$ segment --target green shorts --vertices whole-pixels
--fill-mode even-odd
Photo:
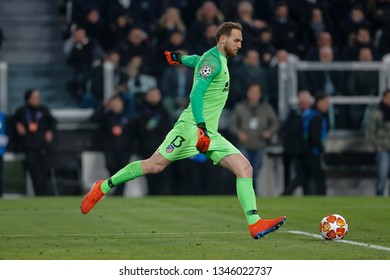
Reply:
[[[168,134],[163,142],[159,147],[158,150],[163,156],[165,158],[170,161],[175,161],[191,157],[200,154],[196,148],[197,139],[197,128],[195,124],[183,122],[178,122]],[[211,141],[209,150],[204,154],[216,164],[226,156],[234,154],[238,154],[241,152],[236,147],[227,140],[219,133],[209,133]]]

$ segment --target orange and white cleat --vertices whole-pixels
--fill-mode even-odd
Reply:
[[[96,203],[100,201],[105,195],[102,191],[100,187],[103,182],[103,180],[97,180],[93,185],[91,189],[84,197],[81,204],[80,208],[82,213],[86,214],[94,207]]]
[[[258,239],[265,236],[265,235],[278,229],[284,224],[286,220],[286,216],[282,216],[271,220],[259,219],[256,223],[249,225],[250,234],[254,239]]]

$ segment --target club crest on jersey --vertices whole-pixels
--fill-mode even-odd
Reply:
[[[171,153],[175,148],[172,144],[169,144],[166,149],[167,154],[168,153]]]
[[[199,72],[201,76],[205,77],[206,79],[211,73],[211,68],[209,66],[205,66],[201,68]]]

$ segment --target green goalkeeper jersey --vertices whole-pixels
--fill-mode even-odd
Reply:
[[[207,130],[212,133],[217,133],[219,120],[227,99],[229,91],[229,73],[227,65],[227,57],[220,53],[217,47],[213,47],[201,56],[193,55],[189,56],[185,55],[182,56],[181,60],[184,65],[194,68],[194,81],[190,96],[190,105],[184,110],[179,118],[178,122],[185,122],[193,124],[206,123]]]

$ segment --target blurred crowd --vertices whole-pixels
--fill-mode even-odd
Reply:
[[[126,102],[129,114],[137,115],[137,107],[149,88],[160,87],[166,108],[174,115],[187,105],[192,73],[184,67],[173,68],[166,65],[163,54],[164,50],[168,50],[200,55],[215,44],[216,27],[223,21],[239,21],[243,27],[243,46],[236,58],[230,62],[231,86],[227,108],[232,109],[236,103],[245,98],[245,92],[251,84],[260,83],[263,90],[263,98],[268,100],[277,112],[277,64],[288,60],[288,54],[296,55],[300,60],[320,61],[327,63],[334,61],[372,61],[379,60],[390,51],[390,1],[384,0],[362,1],[311,0],[285,1],[275,0],[253,1],[198,1],[170,0],[164,1],[142,0],[137,1],[115,0],[73,0],[71,21],[64,28],[64,50],[68,63],[75,72],[69,83],[69,92],[85,107],[96,107],[103,101],[102,72],[102,63],[107,60],[114,64],[116,93],[120,93]],[[378,95],[378,73],[374,71],[363,73],[353,73],[316,71],[299,76],[299,90],[305,89],[313,94],[322,91],[330,95]]]
[[[292,55],[304,60],[328,63],[335,61],[380,61],[390,50],[390,0],[284,0],[240,0],[201,1],[189,0],[72,0],[71,18],[63,27],[65,61],[73,71],[68,83],[69,94],[83,107],[96,109],[90,120],[101,124],[107,170],[112,174],[126,164],[131,156],[136,154],[144,158],[149,157],[159,145],[180,113],[189,103],[189,95],[192,86],[193,70],[180,65],[173,67],[167,65],[163,52],[167,50],[200,55],[216,44],[215,37],[218,25],[225,21],[239,22],[243,27],[243,45],[237,57],[229,61],[230,79],[230,92],[226,106],[229,124],[223,132],[226,137],[239,147],[254,167],[256,176],[261,168],[265,147],[279,141],[285,148],[285,195],[291,195],[297,186],[303,185],[305,194],[326,194],[326,180],[323,166],[324,144],[327,128],[328,97],[334,95],[367,95],[378,96],[378,71],[314,71],[299,73],[297,95],[299,102],[282,124],[278,116],[278,64],[289,60]],[[234,193],[234,188],[215,190],[223,178],[234,183],[234,179],[219,169],[210,168],[212,164],[200,153],[199,156],[174,164],[161,174],[147,177],[149,194],[203,194]],[[53,137],[52,132],[55,121],[46,108],[30,104],[39,92],[39,88],[25,92],[26,103],[14,115],[12,125],[25,144],[34,143],[40,147],[26,147],[28,169],[35,179],[36,193],[40,194],[44,185],[39,179],[38,166],[35,162],[42,162],[40,170],[47,173],[46,149]],[[107,60],[113,65],[115,93],[108,101],[104,96],[104,64]],[[346,128],[359,127],[360,121],[351,121],[353,113],[345,108],[341,111]],[[388,121],[390,103],[382,102],[377,112],[379,121]],[[376,139],[378,129],[370,123],[370,139]],[[378,151],[387,152],[383,144],[372,143]],[[315,180],[315,189],[308,185],[309,177]],[[383,178],[377,189],[379,194],[383,193]],[[117,189],[115,194],[123,195],[123,186]],[[2,138],[2,147],[6,146],[8,139]],[[36,142],[31,142],[28,137],[39,138]],[[306,142],[301,143],[304,133]]]
[[[290,55],[302,60],[330,63],[334,61],[353,61],[368,62],[381,60],[390,50],[390,0],[349,0],[345,1],[329,0],[266,0],[262,1],[242,0],[199,1],[179,0],[164,1],[142,0],[137,1],[115,0],[73,0],[72,22],[65,28],[65,50],[67,61],[75,71],[71,91],[83,106],[99,106],[104,99],[102,89],[102,62],[109,60],[114,66],[116,94],[124,101],[124,110],[128,116],[143,119],[143,126],[149,133],[142,133],[144,142],[150,138],[150,118],[156,120],[153,116],[144,116],[152,111],[146,96],[157,90],[160,96],[160,110],[166,111],[172,122],[189,103],[188,97],[192,84],[192,70],[183,66],[168,67],[162,54],[165,50],[178,51],[184,54],[201,54],[215,45],[215,36],[218,25],[225,21],[239,22],[243,27],[243,44],[238,56],[229,62],[231,85],[226,107],[230,124],[225,132],[247,157],[256,171],[261,169],[265,147],[279,141],[284,145],[285,185],[284,194],[291,194],[298,185],[303,185],[304,194],[326,194],[326,179],[323,167],[324,143],[328,127],[327,118],[329,103],[327,97],[334,95],[355,96],[364,95],[379,96],[378,71],[311,71],[299,73],[297,94],[298,100],[302,94],[312,101],[307,108],[293,108],[283,124],[278,117],[278,64],[288,62]],[[340,128],[360,129],[365,108],[347,105],[338,107],[334,112],[342,120]],[[294,133],[302,140],[302,132],[305,136],[305,142],[293,143]],[[150,143],[150,150],[142,156],[149,156],[158,143]],[[290,167],[294,168],[295,178],[290,178]],[[314,180],[314,187],[310,187],[308,180]],[[300,147],[304,147],[299,155],[296,154]],[[294,128],[293,122],[300,124]]]

